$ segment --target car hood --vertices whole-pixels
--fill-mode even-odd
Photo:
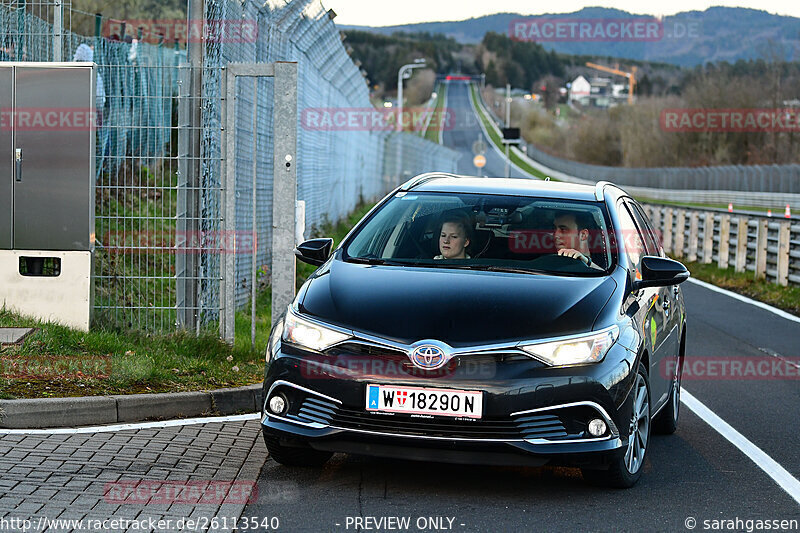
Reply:
[[[457,269],[351,264],[337,259],[330,262],[307,285],[299,303],[300,312],[332,324],[408,344],[427,339],[441,340],[454,347],[478,344],[550,337],[590,331],[597,316],[617,286],[612,277],[574,277],[461,270]]]

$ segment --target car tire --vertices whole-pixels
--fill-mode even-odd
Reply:
[[[650,387],[646,368],[640,362],[631,393],[633,397],[632,412],[630,424],[630,433],[625,453],[614,459],[607,470],[582,469],[582,475],[587,481],[605,486],[617,488],[629,488],[635,485],[639,479],[646,459],[650,441],[651,419]]]
[[[680,411],[680,399],[682,368],[685,351],[685,343],[682,342],[679,354],[678,363],[675,370],[675,374],[672,378],[668,404],[662,410],[653,420],[653,432],[666,435],[676,433]]]
[[[318,467],[323,465],[332,457],[333,453],[331,452],[320,451],[309,448],[293,447],[288,447],[281,445],[276,437],[264,434],[264,440],[270,457],[281,465],[290,466]]]

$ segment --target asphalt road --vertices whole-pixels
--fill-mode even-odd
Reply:
[[[746,520],[795,520],[795,531],[800,520],[800,505],[765,472],[712,427],[683,405],[678,431],[672,436],[653,436],[642,479],[632,490],[604,490],[584,483],[578,470],[559,468],[526,468],[462,466],[337,455],[322,469],[285,468],[268,459],[258,479],[264,497],[244,510],[243,516],[278,516],[284,531],[647,531],[689,531],[694,519],[694,530],[753,531],[757,525]],[[688,325],[687,359],[696,374],[685,379],[684,388],[798,479],[800,475],[800,447],[797,443],[800,406],[800,379],[780,373],[800,361],[800,324],[692,283],[684,283]],[[465,127],[443,133],[445,143],[464,153],[458,170],[472,174],[470,147],[477,133]],[[751,376],[745,372],[721,379],[720,364],[747,360],[778,362],[763,375]],[[466,84],[451,84],[447,104],[458,113],[469,106]],[[487,175],[503,175],[503,161],[491,150],[487,151]],[[410,518],[409,528],[390,528],[396,522],[374,522],[391,517]],[[704,521],[740,519],[727,528],[714,528],[715,523]]]
[[[447,89],[447,97],[446,106],[451,112],[455,118],[454,126],[442,132],[442,139],[444,145],[459,152],[461,156],[458,162],[457,173],[467,175],[482,175],[492,177],[501,177],[505,175],[505,159],[493,146],[490,140],[483,133],[480,127],[478,118],[475,114],[470,101],[468,82],[453,81],[444,85]],[[475,154],[472,150],[473,144],[477,139],[483,139],[486,148],[485,156],[487,160],[486,166],[479,171],[472,163]],[[516,169],[511,165],[510,170],[511,177],[529,177]]]

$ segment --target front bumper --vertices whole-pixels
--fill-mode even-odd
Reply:
[[[349,364],[347,355],[312,357],[292,347],[278,344],[265,378],[262,423],[264,433],[277,438],[283,446],[310,447],[319,450],[418,460],[475,464],[530,465],[557,464],[601,467],[625,452],[631,408],[630,392],[635,355],[620,346],[614,346],[600,364],[566,368],[549,368],[536,361],[494,361],[480,368],[460,363],[443,374],[430,375],[408,370],[401,363],[394,367],[384,364],[378,373],[374,365]],[[480,420],[373,413],[364,408],[367,384],[386,384],[449,389],[483,391],[483,416]],[[276,393],[282,393],[290,405],[289,411],[278,416],[265,409],[269,398]],[[591,418],[602,418],[608,426],[607,433],[597,438],[589,435],[586,426]]]

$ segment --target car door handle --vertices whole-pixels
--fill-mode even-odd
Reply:
[[[21,148],[17,148],[15,151],[15,179],[18,183],[22,181],[22,171],[23,153]]]

